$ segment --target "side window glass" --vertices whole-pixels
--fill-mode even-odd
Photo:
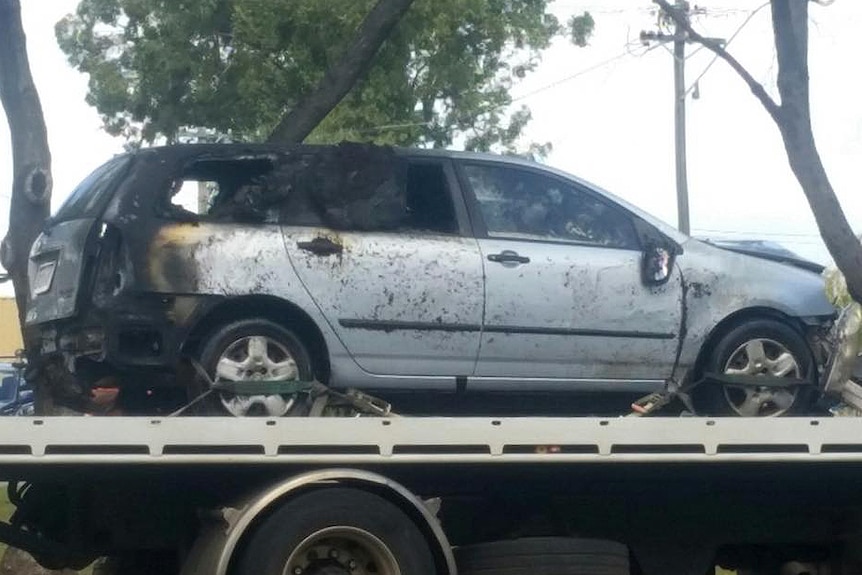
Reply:
[[[208,159],[195,162],[185,168],[180,176],[174,179],[168,192],[165,210],[168,217],[181,220],[202,220],[247,223],[277,223],[279,211],[289,189],[272,176],[274,163],[268,158],[249,159]]]
[[[639,242],[630,217],[621,209],[558,179],[515,168],[485,165],[467,165],[464,169],[478,204],[490,237],[527,239],[597,245],[625,249],[639,249]]]

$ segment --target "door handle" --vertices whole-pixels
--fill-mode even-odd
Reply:
[[[530,262],[530,258],[525,256],[520,256],[517,252],[509,250],[505,250],[496,254],[489,254],[486,258],[490,261],[498,263],[508,263],[525,264]]]
[[[328,238],[322,237],[317,237],[310,241],[303,241],[297,242],[297,247],[302,250],[308,251],[316,255],[323,256],[327,256],[337,254],[343,252],[343,245],[335,242]]]

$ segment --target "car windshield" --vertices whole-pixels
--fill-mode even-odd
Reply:
[[[54,221],[66,221],[75,219],[96,217],[113,189],[118,176],[122,173],[131,161],[131,156],[123,155],[117,157],[102,165],[86,177],[73,191],[52,219]]]
[[[4,377],[0,383],[0,402],[7,402],[15,399],[16,386],[15,385],[15,376],[10,375]]]

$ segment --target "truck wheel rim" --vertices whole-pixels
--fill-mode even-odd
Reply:
[[[767,338],[754,338],[740,345],[730,356],[724,367],[724,374],[732,375],[764,376],[798,378],[802,377],[799,363],[792,353],[785,345]],[[797,388],[780,388],[725,385],[723,385],[724,396],[728,404],[737,415],[752,417],[780,416],[786,413],[792,406],[799,392]]]
[[[317,531],[303,540],[289,556],[282,575],[402,575],[397,561],[385,543],[369,532],[356,527],[346,526],[334,526]]]
[[[253,335],[238,339],[227,347],[221,354],[216,364],[215,381],[226,380],[235,382],[252,381],[281,381],[296,380],[299,375],[296,360],[285,345],[269,336]],[[277,417],[287,414],[294,402],[294,398],[290,396],[272,395],[243,395],[221,394],[220,399],[223,406],[232,415],[240,417],[259,412],[263,415]]]

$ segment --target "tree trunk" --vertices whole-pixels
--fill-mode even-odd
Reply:
[[[52,186],[51,159],[47,138],[47,131],[39,97],[30,71],[19,0],[0,0],[0,99],[6,114],[11,136],[13,160],[13,181],[8,233],[0,246],[0,262],[12,278],[27,359],[31,369],[28,374],[35,391],[37,412],[44,415],[51,412],[53,403],[42,374],[32,368],[39,365],[39,349],[29,345],[25,319],[27,303],[29,298],[28,263],[30,249],[49,215]]]
[[[290,143],[301,143],[367,72],[380,48],[415,0],[379,0],[366,17],[336,64],[328,69],[318,86],[281,120],[268,139],[269,142]]]
[[[30,248],[49,214],[51,190],[51,160],[45,123],[39,98],[30,70],[19,0],[0,0],[0,100],[4,108],[11,133],[13,160],[13,181],[9,229],[0,251],[0,261],[12,277],[20,322],[23,331],[29,289],[27,271]]]
[[[845,277],[850,295],[858,302],[862,302],[862,245],[854,233],[844,214],[826,173],[817,149],[811,125],[808,68],[807,62],[808,46],[808,0],[772,0],[773,28],[779,66],[778,85],[781,102],[778,125],[782,136],[790,165],[805,194],[814,215],[821,235],[830,253]]]
[[[0,101],[5,111],[11,135],[13,163],[13,180],[8,233],[0,248],[0,261],[12,278],[22,333],[26,346],[25,314],[29,296],[28,261],[30,248],[49,214],[51,190],[51,161],[46,128],[39,97],[31,75],[21,17],[20,0],[0,0]],[[38,575],[55,572],[42,569],[27,553],[8,547],[0,564],[1,572],[19,575]],[[33,381],[38,397],[46,393],[39,381]],[[32,366],[37,359],[31,355],[38,350],[28,350],[28,357]]]

